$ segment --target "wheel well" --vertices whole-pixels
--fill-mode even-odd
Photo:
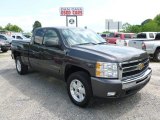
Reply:
[[[67,65],[65,69],[65,80],[66,82],[68,78],[72,73],[80,71],[83,71],[86,72],[90,77],[90,73],[86,70],[80,67],[72,65]]]
[[[160,50],[160,46],[156,48],[156,52],[158,50]]]
[[[13,52],[14,58],[15,60],[17,56],[20,56],[20,52],[15,51]]]

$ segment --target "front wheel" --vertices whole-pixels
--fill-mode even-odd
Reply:
[[[28,66],[23,64],[21,58],[20,57],[16,57],[16,62],[15,60],[16,64],[16,69],[18,73],[18,74],[23,75],[27,73],[28,71]]]
[[[90,82],[90,78],[88,74],[84,72],[78,71],[80,72],[76,72],[70,75],[67,81],[67,90],[70,98],[73,103],[78,106],[82,107],[86,107],[89,103],[92,96],[92,91]]]
[[[160,49],[159,49],[157,50],[156,51],[154,56],[154,60],[158,62],[160,62]]]

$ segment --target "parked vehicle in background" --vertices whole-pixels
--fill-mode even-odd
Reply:
[[[31,39],[26,37],[20,33],[15,33],[17,34],[12,34],[11,37],[15,40],[21,40],[30,41]]]
[[[137,39],[143,40],[141,39],[147,40],[151,40],[155,39],[155,37],[157,33],[158,32],[140,32],[142,33],[138,33],[134,38],[137,38],[135,39],[126,39],[123,41],[120,40],[122,39],[118,39],[116,42],[117,45],[120,46],[130,46],[128,44],[130,40],[139,40]],[[138,46],[137,45],[137,47],[138,47]]]
[[[10,49],[11,45],[9,42],[3,39],[0,39],[0,51],[5,52],[6,52]]]
[[[112,44],[116,44],[116,41],[119,40],[131,39],[135,37],[135,34],[133,33],[110,33],[109,37],[107,39],[108,43]]]
[[[4,34],[0,34],[0,39],[7,41],[11,44],[11,43],[13,39],[12,37]]]
[[[72,102],[77,105],[83,107],[87,105],[92,97],[93,96],[107,98],[117,98],[131,95],[137,93],[141,89],[149,82],[151,75],[152,71],[149,67],[149,56],[145,51],[127,47],[121,47],[112,45],[108,45],[104,39],[95,33],[87,29],[63,27],[52,27],[48,28],[39,28],[34,31],[31,42],[17,41],[13,40],[12,47],[12,56],[15,60],[17,72],[20,74],[24,74],[28,72],[28,67],[34,68],[36,70],[42,71],[46,73],[49,73],[60,80],[64,80],[67,84],[67,88],[68,94]]]
[[[107,41],[108,36],[109,38],[109,33],[103,33],[99,35],[101,36],[101,37]]]
[[[132,47],[144,50],[152,57],[153,57],[155,61],[160,62],[160,33],[157,33],[155,39],[141,39],[133,40],[129,41],[128,45],[131,47]]]
[[[132,38],[136,38],[137,35],[133,33],[131,38],[131,36],[131,35],[127,37],[125,38],[127,39],[117,39],[116,41],[116,45],[119,46],[128,46],[128,43],[131,39],[132,41]]]
[[[157,33],[158,32],[142,32],[137,34],[137,39],[155,39],[155,37]]]

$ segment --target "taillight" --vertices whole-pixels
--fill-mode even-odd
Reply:
[[[142,50],[146,50],[146,46],[144,42],[142,42]]]

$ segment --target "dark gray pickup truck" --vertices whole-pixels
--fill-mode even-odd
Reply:
[[[133,48],[108,45],[105,40],[95,33],[89,30],[78,28],[69,28],[52,27],[48,28],[39,28],[34,31],[32,38],[30,42],[20,41],[12,41],[12,56],[15,60],[17,72],[20,74],[24,74],[28,72],[28,68],[32,68],[36,70],[51,74],[52,75],[60,80],[64,80],[67,85],[67,90],[70,98],[73,103],[79,106],[83,107],[87,105],[92,97],[115,98],[128,96],[136,93],[148,83],[150,79],[152,71],[149,67],[149,57],[145,51],[140,50]]]

